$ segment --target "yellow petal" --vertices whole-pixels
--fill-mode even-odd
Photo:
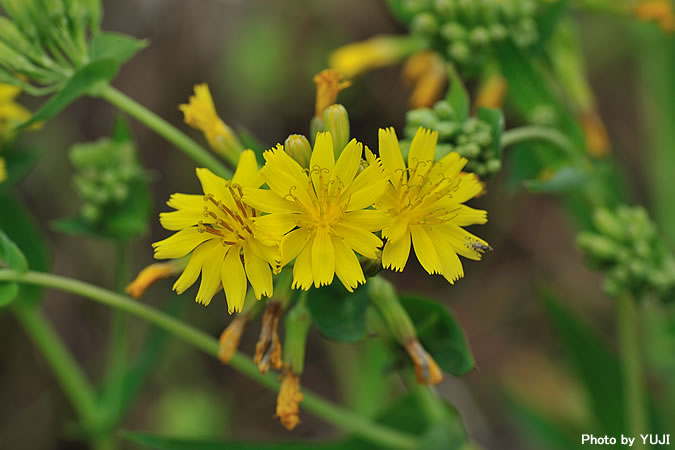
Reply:
[[[283,147],[279,145],[276,149],[265,151],[264,155],[266,163],[261,172],[263,178],[272,191],[281,197],[286,199],[295,198],[303,204],[307,205],[311,204],[308,188],[308,178],[299,164],[283,151]]]
[[[420,163],[426,163],[434,160],[435,149],[438,137],[438,131],[433,131],[420,127],[417,131],[412,141],[408,156],[408,167],[412,170]]]
[[[217,239],[213,239],[204,243],[195,249],[190,256],[190,258],[183,272],[173,285],[173,290],[176,291],[179,295],[183,293],[195,283],[202,269],[203,264],[212,253],[213,250],[218,247],[222,247],[222,245]]]
[[[459,183],[458,188],[453,194],[453,200],[459,203],[463,203],[476,196],[483,190],[483,186],[481,185],[480,181],[476,175],[472,174],[465,174],[461,176],[461,182]]]
[[[255,218],[255,231],[275,237],[280,237],[287,233],[297,225],[297,215],[289,213],[281,213],[277,214],[271,214],[260,216]]]
[[[231,181],[245,187],[249,187],[256,188],[262,185],[264,181],[259,173],[258,166],[255,154],[252,150],[246,150],[240,155],[236,170]]]
[[[321,183],[326,184],[330,181],[330,175],[335,165],[335,158],[332,139],[329,131],[317,134],[312,154],[310,160],[310,173],[314,187],[317,192],[321,189]]]
[[[255,189],[245,188],[244,191],[243,201],[250,206],[259,211],[270,213],[284,213],[292,211],[295,209],[295,204],[285,199],[284,199],[270,189]]]
[[[354,139],[352,139],[345,147],[337,161],[333,173],[333,179],[337,179],[341,182],[343,189],[351,183],[359,170],[363,149],[363,145]],[[333,185],[333,189],[337,189],[337,185]]]
[[[480,238],[470,233],[462,228],[451,222],[447,222],[435,227],[442,233],[455,249],[458,254],[473,260],[482,260],[482,253],[479,252],[472,247],[471,243],[481,244],[485,246],[490,246],[487,242]]]
[[[416,256],[423,268],[430,274],[438,274],[442,272],[442,266],[433,241],[425,229],[419,225],[415,225],[411,227],[412,241]]]
[[[293,268],[293,276],[294,278],[292,288],[297,289],[308,290],[312,285],[313,278],[312,269],[312,256],[313,238],[310,239],[302,250],[301,250],[296,259]]]
[[[393,127],[385,129],[379,129],[378,135],[379,145],[379,152],[383,167],[390,172],[391,181],[395,186],[399,183],[401,175],[404,177],[404,181],[407,180],[406,167],[401,152],[398,140]]]
[[[335,260],[335,271],[337,276],[348,291],[351,292],[360,284],[365,284],[366,281],[360,264],[357,257],[351,248],[343,242],[343,240],[334,236],[332,241],[334,246]]]
[[[354,250],[365,257],[373,259],[377,257],[377,249],[382,246],[382,242],[377,236],[372,233],[345,223],[342,223],[335,226],[334,229],[337,235],[342,238],[347,245]]]
[[[403,237],[404,235],[409,233],[409,221],[403,218],[399,217],[395,217],[389,224],[388,226],[382,229],[382,235],[390,241],[397,241]]]
[[[442,265],[442,274],[446,280],[452,284],[464,275],[463,267],[455,250],[450,242],[445,235],[441,232],[439,227],[431,226],[426,229],[435,245]]]
[[[227,186],[226,180],[216,175],[208,169],[204,168],[197,168],[196,173],[201,183],[204,194],[212,194],[219,200],[223,201],[227,198],[231,198],[231,195]]]
[[[271,298],[273,290],[272,273],[269,264],[255,254],[249,245],[245,243],[243,247],[244,253],[244,261],[246,274],[254,291],[256,297],[259,301],[262,295]]]
[[[411,241],[410,233],[408,232],[400,239],[394,242],[392,241],[387,241],[382,252],[382,263],[384,268],[394,270],[399,272],[403,270],[409,257]]]
[[[201,304],[208,305],[221,286],[221,271],[226,250],[227,250],[223,245],[215,246],[207,251],[206,257],[208,262],[202,265],[201,278],[201,283],[196,297],[196,301]],[[239,249],[237,246],[229,250],[228,253],[238,253]]]
[[[203,210],[177,210],[179,211],[165,212],[160,213],[160,223],[165,229],[174,231],[198,225],[199,222],[204,220]]]
[[[381,230],[390,220],[388,215],[382,210],[365,209],[363,210],[350,211],[345,214],[343,222],[358,227],[371,232],[375,232]]]
[[[457,216],[452,219],[453,223],[459,226],[466,226],[476,224],[483,224],[487,222],[487,211],[475,209],[464,205],[460,205],[458,211],[456,212]]]
[[[389,183],[389,179],[386,173],[380,164],[378,160],[375,164],[371,164],[356,177],[346,192],[350,199],[347,209],[349,211],[367,208],[379,200]]]
[[[281,242],[281,266],[283,267],[293,260],[308,243],[311,233],[308,228],[298,228],[285,235]]]
[[[316,233],[312,247],[312,270],[314,282],[314,286],[318,288],[322,286],[331,284],[333,280],[335,269],[335,258],[333,242],[330,236],[326,230],[318,229]]]
[[[224,262],[221,266],[220,278],[224,289],[227,301],[229,313],[240,312],[243,305],[247,289],[247,280],[245,271],[241,261],[239,245],[230,249],[225,257]]]
[[[197,227],[189,227],[181,230],[166,239],[156,242],[152,244],[155,250],[154,258],[159,259],[176,259],[185,256],[202,243],[213,238],[213,235],[203,232],[199,232]]]
[[[203,211],[204,201],[204,196],[202,195],[184,194],[180,193],[176,193],[171,195],[169,200],[167,201],[167,205],[175,209],[188,209],[200,211]]]

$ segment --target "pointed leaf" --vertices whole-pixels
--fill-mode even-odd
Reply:
[[[470,101],[468,92],[456,70],[452,69],[450,71],[450,89],[447,95],[446,99],[450,104],[455,112],[456,118],[459,123],[463,122],[468,118],[470,110]]]
[[[339,283],[333,283],[332,285],[309,291],[307,305],[310,310],[314,322],[319,332],[327,338],[341,342],[357,342],[363,339],[366,333],[366,309],[368,302],[366,291],[363,286],[350,293]]]

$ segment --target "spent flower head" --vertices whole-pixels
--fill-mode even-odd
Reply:
[[[166,229],[178,232],[168,238],[153,244],[156,259],[180,258],[192,253],[183,273],[174,284],[174,289],[180,294],[194,284],[201,273],[201,283],[196,298],[197,302],[208,305],[219,289],[224,288],[229,312],[241,311],[249,281],[257,298],[272,296],[272,271],[276,269],[278,262],[277,238],[260,231],[257,221],[259,214],[257,210],[241,201],[244,189],[259,187],[264,182],[259,174],[254,151],[248,150],[242,153],[235,173],[231,181],[218,177],[206,168],[197,169],[197,175],[201,183],[204,195],[173,194],[167,204],[177,211],[160,213],[160,222]]]

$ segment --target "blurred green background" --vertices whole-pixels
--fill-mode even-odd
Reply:
[[[536,293],[542,285],[557,293],[567,307],[577,313],[614,348],[614,306],[602,292],[602,277],[586,269],[574,242],[575,227],[555,197],[533,196],[509,180],[510,163],[507,151],[505,172],[488,184],[488,193],[471,204],[489,212],[489,224],[470,230],[486,239],[496,250],[479,263],[464,260],[466,277],[451,287],[440,277],[428,277],[417,264],[409,264],[404,274],[390,277],[402,292],[421,291],[452,309],[465,331],[478,367],[460,380],[449,376],[437,389],[459,409],[472,438],[486,449],[541,449],[540,445],[518,427],[511,402],[525,400],[555,416],[583,421],[589,414],[579,382],[567,364],[562,346]],[[221,118],[235,129],[246,129],[271,147],[291,133],[307,133],[314,106],[313,75],[325,67],[329,51],[341,45],[382,33],[404,32],[382,1],[143,0],[104,1],[104,28],[151,40],[150,45],[126,65],[114,83],[116,87],[201,141],[201,135],[185,126],[177,106],[187,101],[194,84],[208,82]],[[301,409],[302,424],[294,432],[285,431],[273,417],[276,394],[176,340],[158,338],[160,353],[148,362],[153,368],[122,428],[176,436],[267,441],[331,438],[338,432]],[[651,207],[652,169],[648,143],[659,118],[662,98],[654,95],[650,82],[664,57],[659,55],[660,32],[657,27],[601,14],[579,14],[577,20],[587,59],[589,77],[614,146],[614,157],[629,183],[635,202]],[[38,165],[20,185],[17,193],[34,214],[48,243],[52,272],[112,288],[114,245],[106,241],[73,237],[53,231],[49,222],[76,214],[80,206],[70,181],[74,171],[66,156],[70,145],[110,135],[116,114],[112,106],[84,97],[39,130],[24,135],[23,142],[45,152]],[[42,359],[9,315],[0,315],[0,400],[0,449],[86,449],[62,425],[74,416]],[[353,137],[376,149],[377,128],[393,125],[401,135],[410,90],[402,84],[400,66],[365,74],[339,97],[350,113]],[[110,310],[65,293],[49,291],[44,306],[47,315],[92,379],[100,380],[104,373]],[[193,162],[150,131],[130,120],[142,163],[151,173],[155,218],[172,192],[199,193]],[[312,331],[302,383],[330,399],[345,403],[351,380],[343,376],[346,362],[362,351],[363,345],[331,344]],[[154,285],[141,301],[169,311],[216,337],[230,320],[222,293],[206,308],[193,302],[193,290],[178,298],[171,293],[171,280]],[[150,243],[170,235],[154,219],[150,232],[134,243],[134,273],[153,261]],[[133,318],[130,339],[136,348],[152,330]],[[249,326],[239,349],[253,354],[259,321]],[[34,110],[39,104],[27,97],[24,102]],[[403,386],[393,379],[394,390]]]

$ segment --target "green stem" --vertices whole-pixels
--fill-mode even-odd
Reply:
[[[187,155],[200,165],[209,169],[221,177],[228,178],[232,177],[232,171],[226,167],[211,153],[168,122],[123,93],[109,85],[104,85],[92,95],[98,95],[118,108],[132,116],[183,151]]]
[[[505,148],[523,142],[534,140],[546,141],[556,146],[562,151],[573,161],[578,158],[573,146],[569,139],[562,133],[555,129],[546,127],[536,126],[525,126],[505,131],[501,137],[501,147]]]
[[[87,283],[51,274],[30,271],[23,273],[7,269],[0,269],[0,281],[11,281],[48,287],[63,290],[133,314],[164,329],[179,338],[216,358],[218,357],[219,346],[216,339],[172,317],[123,295],[117,294]],[[304,390],[304,400],[302,405],[319,417],[345,430],[359,434],[363,437],[389,448],[417,448],[417,441],[415,437],[377,424],[335,405],[315,394]],[[274,374],[261,374],[254,363],[246,357],[237,352],[229,363],[233,368],[274,391],[279,389],[279,383]]]
[[[621,354],[624,397],[624,409],[629,430],[632,436],[648,433],[646,397],[640,354],[638,322],[638,316],[634,300],[630,295],[623,295],[618,298],[618,316],[617,321]],[[645,448],[640,439],[636,439],[636,448],[641,449]]]
[[[85,427],[94,425],[98,416],[95,393],[89,382],[77,363],[58,335],[37,309],[33,307],[17,305],[12,310],[16,318],[34,344],[42,354],[76,413],[83,423]]]

